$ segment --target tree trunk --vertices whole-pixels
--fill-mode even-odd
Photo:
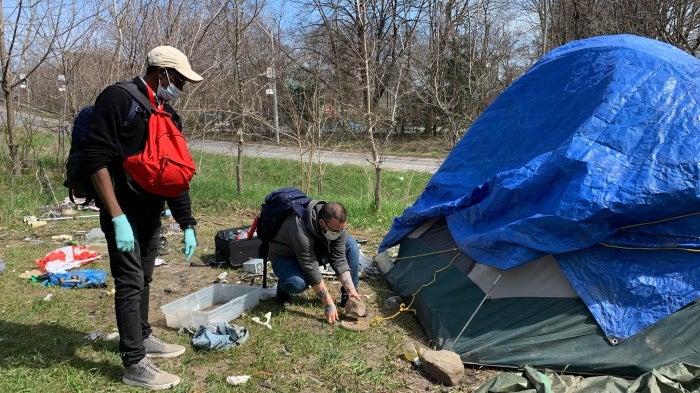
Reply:
[[[10,171],[12,177],[18,176],[21,172],[21,165],[19,153],[19,146],[15,143],[14,117],[15,117],[13,105],[12,92],[7,86],[3,86],[5,100],[6,120],[6,128],[8,136],[8,148],[10,159],[11,168]],[[4,81],[2,85],[5,85]]]
[[[236,187],[237,195],[240,196],[242,192],[243,174],[243,144],[244,146],[243,137],[243,133],[242,128],[239,128],[238,133],[237,155],[236,174]]]

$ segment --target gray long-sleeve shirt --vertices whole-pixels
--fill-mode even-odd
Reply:
[[[322,277],[319,271],[319,262],[317,258],[317,251],[326,250],[328,262],[338,276],[344,272],[350,270],[346,257],[345,250],[346,235],[344,231],[336,240],[330,241],[325,238],[318,224],[318,213],[325,202],[313,200],[307,207],[307,218],[306,223],[294,214],[290,214],[283,223],[274,240],[270,242],[269,253],[269,260],[280,258],[295,258],[299,263],[310,285],[316,285],[322,281]]]

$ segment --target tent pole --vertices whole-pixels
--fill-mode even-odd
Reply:
[[[474,312],[472,314],[462,329],[452,343],[448,349],[448,350],[452,351],[456,343],[469,325],[484,303],[488,298],[492,292],[503,273],[500,273],[494,281],[492,285],[484,296]]]

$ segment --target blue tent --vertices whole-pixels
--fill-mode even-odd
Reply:
[[[458,250],[480,264],[503,270],[513,269],[551,254],[608,339],[618,344],[700,298],[700,104],[700,60],[666,43],[630,35],[600,36],[573,42],[552,50],[507,89],[479,117],[436,172],[417,201],[397,218],[379,247],[380,252],[400,243],[429,219],[444,219]]]

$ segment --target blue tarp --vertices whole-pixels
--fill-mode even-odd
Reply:
[[[461,250],[482,264],[504,269],[511,269],[546,254],[552,253],[607,336],[624,339],[683,307],[700,296],[700,110],[700,60],[666,43],[630,35],[615,35],[575,41],[551,51],[508,88],[479,117],[436,172],[417,201],[397,218],[378,248],[380,252],[399,243],[401,239],[428,218],[445,217],[451,233]]]

